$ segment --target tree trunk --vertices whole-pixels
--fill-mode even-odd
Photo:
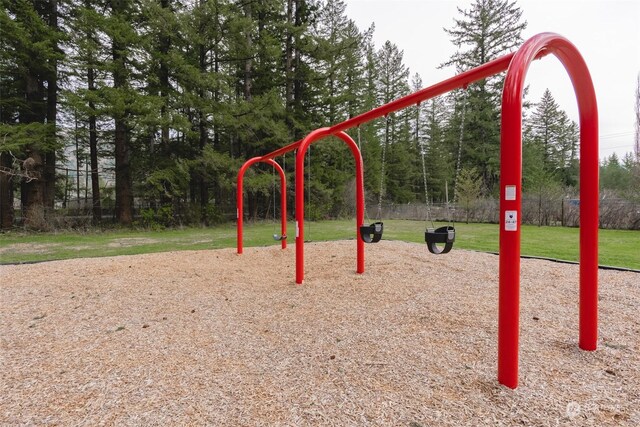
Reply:
[[[12,228],[14,216],[13,201],[13,184],[12,177],[8,174],[4,173],[0,173],[0,229],[4,230]],[[2,168],[11,169],[12,165],[12,159],[9,153],[5,152],[0,154],[0,165]]]
[[[204,178],[202,170],[197,177],[197,183],[199,191],[200,212],[201,222],[206,225],[209,225],[206,210],[208,204],[209,198],[207,183]],[[199,140],[199,148],[202,153],[208,141],[207,117],[202,107],[199,107],[198,114]],[[199,51],[199,70],[201,75],[205,75],[207,71],[207,50],[203,42],[198,45]],[[205,100],[205,91],[202,85],[199,91],[199,97]],[[217,85],[216,86],[214,97],[214,102],[217,106],[218,90]],[[218,70],[217,51],[217,45],[216,47],[215,73],[217,74]],[[219,18],[216,12],[215,19],[217,23]],[[203,30],[204,23],[200,23],[201,30]],[[215,138],[217,138],[217,129],[216,134]]]
[[[24,172],[33,178],[24,181],[21,186],[23,207],[23,215],[24,225],[30,228],[36,229],[40,229],[44,228],[46,224],[44,216],[44,197],[45,189],[43,176],[44,164],[40,149],[34,144],[30,144],[26,150],[27,159],[23,163]],[[25,123],[32,123],[38,121],[44,122],[44,118],[36,105],[43,104],[43,88],[36,76],[29,69],[29,73],[26,77],[26,96],[27,106],[21,114],[21,120]]]
[[[128,138],[128,134],[127,119],[129,115],[128,108],[125,111],[116,113],[114,118],[115,124],[115,178],[116,182],[115,189],[116,218],[119,223],[123,225],[131,225],[133,218],[133,200],[132,181],[130,165],[130,150]],[[125,47],[116,34],[112,43],[112,57],[114,65],[113,78],[113,86],[116,90],[125,88],[127,81],[125,59]],[[124,3],[120,0],[113,0],[112,5],[113,15],[119,15],[124,13]]]
[[[301,43],[297,31],[294,38],[293,57],[293,98],[294,111],[297,113],[302,109],[303,87],[303,79],[301,73],[302,54],[299,48]],[[294,23],[296,29],[298,29],[302,26],[303,18],[303,0],[294,0],[295,4]],[[294,131],[293,139],[296,140],[302,137],[301,133],[297,128]]]
[[[76,152],[75,150],[76,164],[76,201],[77,199],[76,205],[76,209],[80,209],[80,166],[79,137],[78,133],[79,133],[78,121],[77,112],[74,112],[75,126],[75,146]]]
[[[131,225],[133,218],[133,200],[132,183],[130,167],[130,152],[128,144],[127,131],[125,119],[119,117],[115,122],[115,162],[116,194],[116,217],[119,223],[125,225]]]
[[[540,189],[540,191],[538,199],[538,226],[541,227],[542,225],[542,189]]]
[[[95,114],[95,106],[93,101],[89,101],[89,108],[91,112],[88,119],[89,121],[89,141],[90,157],[91,175],[92,197],[92,219],[94,224],[101,222],[101,212],[102,214],[101,204],[98,165],[97,120]],[[88,88],[90,92],[95,91],[95,81],[94,70],[91,66],[87,71]]]
[[[243,93],[245,101],[251,101],[252,97],[252,67],[253,63],[250,54],[245,61],[244,66],[244,78]],[[247,31],[245,39],[247,45],[247,49],[250,53],[252,46],[252,36],[251,31]],[[245,15],[250,21],[252,17],[251,3],[245,3]]]
[[[285,93],[286,107],[287,111],[291,111],[293,102],[293,91],[294,87],[293,70],[293,32],[294,0],[287,0],[287,32],[285,50],[285,72],[286,84]]]
[[[47,95],[47,109],[46,116],[47,124],[51,127],[49,136],[51,145],[55,145],[56,140],[57,118],[57,100],[58,96],[57,77],[58,68],[56,59],[54,59],[48,80]],[[45,152],[44,167],[44,202],[45,208],[52,212],[54,208],[56,187],[56,152],[53,147]],[[58,31],[58,0],[49,0],[49,15],[48,19],[49,27],[54,31]],[[60,51],[56,45],[54,51]]]
[[[169,78],[169,68],[167,63],[171,40],[169,36],[162,29],[159,38],[159,49],[161,57],[159,67],[159,72],[160,96],[162,100],[161,113],[162,124],[161,127],[161,141],[164,149],[168,149],[169,141],[169,126],[168,122],[169,94],[170,87]],[[169,0],[161,0],[161,6],[164,10],[169,8]]]
[[[44,165],[42,157],[39,151],[34,149],[30,151],[29,156],[25,162],[25,168],[27,172],[36,178],[29,181],[25,181],[22,186],[24,205],[24,223],[25,227],[38,230],[46,228],[46,224],[44,212],[44,204],[45,186],[42,178],[44,169]]]

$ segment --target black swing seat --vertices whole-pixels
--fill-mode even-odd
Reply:
[[[444,226],[434,230],[433,228],[428,228],[425,232],[425,241],[427,244],[429,252],[436,254],[446,254],[452,249],[455,238],[455,230],[453,226]],[[441,247],[437,246],[437,244],[445,244]]]
[[[366,226],[364,225],[360,227],[359,232],[360,230],[360,238],[366,243],[376,243],[380,241],[382,237],[383,231],[383,222],[376,222]]]
[[[287,239],[287,236],[283,234],[284,235],[274,234],[273,235],[273,239],[276,241],[282,241]]]

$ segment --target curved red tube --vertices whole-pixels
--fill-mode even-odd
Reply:
[[[579,345],[583,350],[595,350],[597,345],[598,241],[598,116],[595,92],[589,71],[582,57],[574,45],[560,35],[552,33],[542,33],[527,40],[514,56],[508,70],[503,89],[501,135],[500,217],[498,360],[498,379],[500,383],[516,389],[518,382],[519,297],[520,275],[520,242],[522,163],[522,98],[525,78],[530,63],[540,55],[552,53],[561,61],[571,78],[578,102],[580,121],[580,333]]]
[[[266,161],[292,150],[299,149],[296,157],[296,283],[301,284],[304,278],[304,155],[310,144],[332,134],[347,142],[356,159],[356,178],[357,178],[357,227],[356,228],[357,253],[357,273],[364,272],[364,243],[357,237],[357,231],[365,220],[362,159],[355,142],[343,131],[508,69],[503,92],[501,129],[501,178],[500,178],[500,256],[499,260],[500,280],[499,288],[498,379],[502,384],[515,389],[518,382],[519,286],[520,286],[520,226],[522,185],[522,99],[524,82],[531,61],[551,53],[560,59],[573,82],[580,113],[580,349],[595,350],[597,345],[597,321],[598,275],[598,113],[595,92],[588,68],[578,51],[568,40],[554,33],[542,33],[531,38],[516,53],[509,54],[328,128],[316,129],[304,138],[261,157],[251,159],[244,164],[238,176],[238,253],[242,253],[242,176],[245,169],[255,162]],[[284,189],[284,174],[280,174]]]
[[[357,273],[364,273],[364,243],[358,236],[358,229],[363,225],[364,219],[364,195],[363,162],[362,157],[357,145],[349,135],[341,131],[333,134],[330,128],[320,128],[310,133],[300,142],[296,156],[295,183],[296,205],[296,284],[302,284],[304,277],[304,157],[309,146],[314,142],[325,137],[333,135],[343,140],[349,147],[355,159],[356,173],[356,186],[357,190],[356,199],[356,231],[357,253],[357,264],[356,269]]]
[[[278,172],[280,177],[281,192],[281,235],[286,237],[287,229],[287,215],[286,192],[286,177],[284,171],[280,165],[270,158],[266,159],[262,157],[253,157],[245,162],[240,169],[237,178],[237,254],[243,254],[243,180],[246,170],[255,163],[261,162],[269,164],[275,168]],[[286,249],[287,245],[286,239],[281,239],[281,245],[282,249]]]

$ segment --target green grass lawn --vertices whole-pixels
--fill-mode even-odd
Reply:
[[[0,264],[75,258],[135,254],[180,250],[211,249],[236,247],[236,234],[235,223],[208,228],[192,228],[158,231],[127,230],[80,233],[65,232],[57,233],[29,233],[13,232],[0,235]],[[526,226],[522,226],[522,255],[546,257],[572,261],[578,261],[578,248],[579,230],[575,228]],[[601,265],[615,266],[640,270],[640,232],[624,230],[599,230],[599,261]],[[456,242],[454,248],[493,252],[498,252],[498,224],[465,224],[456,224]],[[305,240],[322,241],[355,238],[355,220],[337,220],[335,221],[305,222]],[[384,239],[424,243],[425,221],[385,220]],[[279,225],[272,223],[250,223],[245,225],[244,236],[244,246],[280,245],[271,236],[279,230]],[[289,223],[289,245],[294,243],[294,223]]]

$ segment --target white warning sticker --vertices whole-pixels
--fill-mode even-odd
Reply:
[[[295,224],[295,235],[297,239],[299,236],[299,232],[298,221],[296,221]]]
[[[517,211],[513,210],[509,210],[505,211],[505,231],[516,231],[518,230],[518,226]]]
[[[512,200],[516,200],[516,186],[514,185],[506,185],[505,188],[505,200],[511,201]]]

